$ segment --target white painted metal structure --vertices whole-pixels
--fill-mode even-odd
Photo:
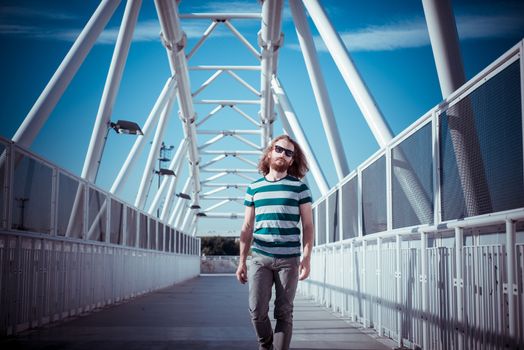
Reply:
[[[472,123],[483,125],[490,120],[471,97],[488,86],[496,90],[506,83],[504,92],[516,98],[502,105],[489,94],[478,99],[493,107],[489,111],[516,123],[509,130],[521,133],[517,145],[501,135],[499,144],[521,150],[511,160],[524,172],[522,148],[523,82],[522,42],[464,86],[456,35],[448,2],[423,0],[444,100],[395,138],[319,0],[290,0],[293,18],[339,181],[331,190],[277,73],[279,48],[283,45],[281,25],[284,0],[262,0],[261,13],[217,13],[179,14],[177,1],[154,0],[161,28],[160,40],[164,44],[171,72],[142,129],[108,192],[96,188],[96,176],[141,1],[128,0],[80,179],[27,150],[119,4],[117,0],[103,0],[11,141],[0,139],[0,182],[2,186],[0,214],[0,286],[0,334],[10,334],[162,287],[198,275],[199,262],[198,220],[203,216],[210,219],[241,218],[243,195],[248,183],[255,179],[258,158],[274,133],[273,124],[278,114],[286,133],[293,135],[303,146],[321,197],[314,205],[316,236],[311,279],[301,284],[300,291],[403,345],[429,349],[500,348],[524,344],[524,304],[523,289],[524,253],[522,231],[524,218],[523,181],[519,171],[497,175],[503,160],[458,164],[474,150],[486,150],[481,129],[472,137],[454,131],[474,129]],[[303,8],[307,10],[381,149],[350,174]],[[219,25],[226,27],[257,62],[250,65],[188,65]],[[177,108],[184,137],[171,143],[180,144],[168,168],[176,175],[163,178],[156,193],[147,200],[157,157],[172,110]],[[253,98],[202,98],[201,94],[223,75],[233,79]],[[146,144],[153,140],[133,205],[118,199]],[[211,21],[200,40],[189,49],[181,20]],[[208,124],[227,111],[249,123],[250,129],[208,129]],[[247,38],[232,22],[238,20],[261,22],[259,37]],[[516,189],[501,200],[491,188],[493,180],[511,178]],[[212,73],[199,87],[190,73]],[[225,138],[239,143],[235,150],[219,148]],[[254,72],[260,76],[259,88],[243,75]],[[195,105],[211,106],[209,114],[197,116]],[[183,186],[179,187],[185,157],[189,170]],[[223,166],[224,160],[233,158],[242,166]],[[426,150],[424,157],[413,158],[412,149]],[[480,183],[473,175],[479,172],[487,174]],[[246,109],[258,108],[258,118]],[[494,183],[501,192],[506,183]],[[477,108],[469,114],[466,103]],[[452,134],[450,147],[446,132]]]
[[[428,349],[490,349],[521,348],[524,343],[524,290],[524,198],[521,181],[518,193],[505,193],[503,198],[520,197],[518,204],[480,215],[468,216],[466,199],[462,199],[462,214],[455,212],[453,217],[449,217],[449,198],[456,198],[448,189],[449,165],[444,158],[454,151],[452,141],[443,137],[451,131],[446,119],[455,117],[450,111],[465,103],[475,103],[480,95],[486,104],[492,106],[500,118],[495,124],[507,118],[514,120],[519,138],[507,151],[523,166],[522,114],[523,109],[524,64],[522,59],[524,41],[521,42],[405,130],[338,184],[314,204],[315,238],[311,277],[299,286],[301,292],[364,326],[373,328],[380,334],[397,340],[399,346]],[[413,215],[404,210],[398,196],[400,184],[395,185],[396,168],[404,165],[393,162],[395,155],[403,145],[412,145],[416,141],[421,153],[430,155],[422,165],[431,170],[434,220],[423,224],[397,224],[406,216]],[[497,89],[504,85],[508,89],[503,92],[515,96],[512,115],[504,114],[507,106],[499,101]],[[372,186],[380,191],[383,187],[386,203],[370,202],[375,194],[370,192],[365,180],[373,177]],[[478,138],[496,139],[501,144],[507,142],[489,134],[498,132],[491,129],[479,129]],[[492,117],[477,105],[476,123],[481,124]],[[490,181],[498,181],[492,163],[484,165],[491,174]],[[492,190],[494,204],[503,199]],[[383,215],[374,213],[380,206],[384,206]],[[385,169],[376,166],[381,163],[386,165]]]

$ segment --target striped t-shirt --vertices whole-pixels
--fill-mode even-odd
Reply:
[[[300,256],[300,230],[299,226],[300,216],[299,205],[312,202],[310,190],[305,183],[289,175],[277,181],[269,181],[264,177],[251,183],[247,188],[244,205],[249,206],[254,206],[255,210],[254,241],[251,249],[258,253],[274,257],[283,258]]]

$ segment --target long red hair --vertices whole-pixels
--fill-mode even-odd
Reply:
[[[309,170],[309,169],[305,155],[298,143],[287,135],[280,135],[272,140],[268,147],[264,151],[260,160],[258,164],[258,169],[260,173],[264,176],[268,174],[270,169],[269,158],[269,154],[273,149],[275,144],[280,140],[284,139],[293,144],[294,148],[293,161],[287,172],[289,176],[290,175],[299,179],[302,179]]]

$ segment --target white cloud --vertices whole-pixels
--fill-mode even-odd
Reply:
[[[15,24],[0,24],[0,35],[11,35],[36,38],[40,39],[66,41],[71,42],[75,40],[83,29],[80,28],[57,29]],[[155,19],[138,22],[135,28],[133,36],[133,42],[138,42],[159,41],[161,28],[158,20]],[[189,21],[183,24],[183,29],[189,39],[200,38],[207,28],[209,23],[201,21]],[[114,27],[106,28],[101,34],[97,42],[99,44],[115,44],[118,34],[120,28],[116,26]],[[219,25],[214,31],[212,36],[216,37],[233,35],[225,26]]]
[[[339,33],[347,48],[352,52],[361,51],[387,51],[406,48],[413,48],[425,46],[430,44],[427,26],[423,18],[419,18],[411,21],[406,21],[380,26],[372,26],[356,31]],[[481,16],[458,16],[456,19],[459,36],[461,40],[494,38],[523,33],[524,27],[524,20],[520,14],[511,14],[509,15]],[[322,39],[318,36],[314,36],[314,41],[318,51],[327,51]],[[293,49],[299,49],[299,44],[293,44],[288,46]]]
[[[248,2],[244,1],[216,1],[202,4],[196,7],[200,12],[225,13],[261,13],[261,4],[257,1],[252,1]]]
[[[13,17],[11,16],[22,17],[35,18],[57,20],[71,20],[78,19],[78,16],[69,13],[45,10],[13,6],[0,6],[0,15],[4,17]]]

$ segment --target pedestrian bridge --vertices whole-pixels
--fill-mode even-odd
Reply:
[[[434,52],[444,99],[398,135],[392,133],[320,3],[315,0],[289,0],[294,23],[301,36],[300,43],[339,181],[335,186],[328,186],[315,154],[277,74],[283,0],[263,0],[260,13],[220,13],[179,14],[177,1],[154,1],[171,73],[144,126],[126,121],[110,122],[111,115],[141,2],[128,0],[92,134],[80,177],[36,154],[29,148],[120,1],[105,0],[99,6],[12,139],[0,138],[0,326],[1,344],[26,347],[64,346],[78,348],[150,347],[251,349],[256,347],[247,312],[247,291],[230,276],[200,276],[200,220],[224,220],[242,218],[241,194],[256,171],[256,160],[274,134],[273,123],[277,117],[286,131],[303,145],[312,172],[308,181],[320,191],[314,203],[315,240],[311,277],[299,284],[293,349],[374,349],[398,347],[433,349],[512,349],[524,347],[524,277],[523,40],[468,81],[464,81],[456,37],[445,26],[455,25],[445,1],[423,1],[425,14]],[[307,23],[305,9],[313,21],[381,149],[353,170],[349,171]],[[219,24],[227,27],[261,63],[256,66],[188,66],[188,61]],[[138,135],[109,191],[97,186],[97,177],[108,134],[110,130]],[[196,96],[226,72],[257,98],[252,100],[197,100]],[[184,137],[167,167],[154,169],[163,145],[164,126],[177,100]],[[253,127],[248,130],[204,130],[202,125],[228,107]],[[186,46],[181,19],[210,21],[210,26],[192,49]],[[237,19],[260,21],[257,49],[231,22]],[[122,198],[123,188],[134,171],[142,174],[132,203]],[[247,149],[227,150],[210,147],[226,137],[240,141]],[[189,71],[215,71],[211,77],[195,90]],[[238,74],[243,71],[258,71],[260,90]],[[136,171],[139,155],[152,137],[151,147],[144,166]],[[193,108],[198,104],[215,106],[209,114],[197,117]],[[187,179],[180,189],[178,183],[184,162],[189,168]],[[209,168],[229,157],[236,161],[225,168]],[[148,197],[155,173],[160,178],[158,188]],[[240,108],[255,105],[258,118]]]

